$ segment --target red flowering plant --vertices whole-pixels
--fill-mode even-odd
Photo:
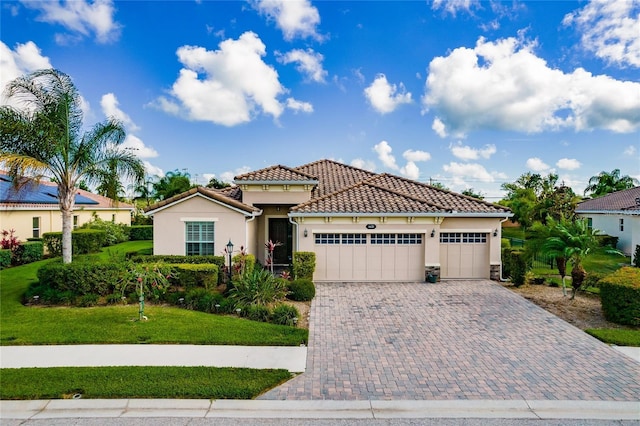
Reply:
[[[267,251],[266,264],[269,267],[272,274],[272,276],[274,272],[273,255],[274,252],[276,247],[284,245],[280,242],[274,242],[271,240],[264,244]]]
[[[148,320],[144,313],[144,303],[146,294],[151,294],[153,298],[157,300],[166,290],[170,285],[170,278],[173,278],[170,266],[159,264],[140,264],[132,263],[125,277],[120,281],[119,286],[122,292],[124,300],[125,293],[129,287],[135,286],[135,291],[139,301],[139,320]]]
[[[13,251],[21,244],[15,235],[15,230],[13,229],[8,230],[10,231],[4,230],[1,231],[2,238],[0,241],[0,248],[4,249],[8,249]]]

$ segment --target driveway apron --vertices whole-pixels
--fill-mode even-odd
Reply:
[[[640,367],[633,360],[505,288],[491,281],[448,281],[435,284],[411,283],[319,283],[311,310],[308,358],[305,373],[262,395],[259,399],[399,400],[416,399],[422,400],[475,399],[504,400],[518,399],[535,400],[591,400],[638,401],[640,393]]]

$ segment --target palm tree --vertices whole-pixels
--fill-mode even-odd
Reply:
[[[165,200],[173,196],[189,190],[192,186],[190,180],[190,175],[186,172],[181,172],[178,170],[171,172],[167,172],[160,180],[153,184],[156,199]]]
[[[31,176],[38,180],[45,176],[55,179],[58,184],[58,198],[62,215],[62,251],[64,264],[72,261],[71,233],[74,204],[78,185],[83,179],[89,183],[97,182],[102,170],[107,170],[109,165],[113,164],[118,173],[128,178],[140,179],[144,174],[144,167],[141,161],[130,152],[120,147],[125,137],[123,126],[113,118],[97,124],[87,131],[83,131],[83,115],[81,107],[81,97],[69,76],[57,70],[46,68],[18,78],[8,83],[5,90],[5,97],[23,104],[21,110],[8,105],[0,106],[0,164],[7,168],[15,183],[19,184],[24,176]]]
[[[121,183],[117,166],[117,160],[113,159],[109,161],[106,169],[102,170],[98,178],[99,184],[96,188],[96,192],[99,194],[117,201],[124,201],[125,190],[123,184]]]
[[[542,251],[547,254],[556,257],[563,257],[571,263],[572,267],[571,274],[573,291],[571,299],[574,299],[577,292],[582,286],[587,274],[582,265],[582,262],[592,249],[598,246],[598,242],[596,238],[597,230],[589,228],[586,220],[579,220],[571,222],[556,222],[551,234],[542,245]]]
[[[559,275],[561,275],[563,296],[567,296],[565,279],[566,275],[566,266],[567,260],[563,252],[552,250],[546,250],[545,244],[548,239],[553,236],[558,237],[562,237],[557,231],[558,223],[566,227],[570,225],[569,221],[563,217],[558,221],[551,217],[547,217],[546,224],[539,222],[534,223],[530,230],[526,248],[530,256],[540,253],[544,256],[549,256],[555,260]]]
[[[590,178],[589,183],[584,192],[585,194],[590,193],[593,198],[594,198],[618,191],[632,188],[638,184],[638,180],[626,175],[622,177],[619,169],[615,169],[610,173],[603,171],[597,175]]]

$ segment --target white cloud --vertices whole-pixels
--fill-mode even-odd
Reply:
[[[433,120],[432,126],[432,130],[434,130],[441,138],[445,138],[448,134],[447,133],[445,124],[437,117]]]
[[[430,153],[423,151],[418,150],[414,150],[408,149],[410,150],[406,150],[403,154],[403,157],[408,161],[414,162],[423,161],[428,161],[432,158],[431,157]]]
[[[445,133],[459,135],[474,130],[482,129],[516,131],[532,133],[550,130],[572,129],[578,131],[597,129],[607,129],[616,132],[632,132],[640,127],[640,83],[629,81],[619,81],[604,75],[594,76],[580,67],[569,74],[550,68],[545,61],[532,53],[535,45],[511,38],[490,42],[481,37],[474,48],[457,48],[445,57],[437,57],[430,62],[423,100],[424,109],[433,108],[444,128],[434,122],[434,130],[441,135]]]
[[[290,97],[286,101],[287,108],[291,109],[296,113],[298,112],[311,113],[314,111],[313,106],[311,103],[300,101]]]
[[[635,146],[633,145],[629,145],[623,152],[623,154],[627,156],[633,156],[636,154],[637,150]]]
[[[376,168],[374,162],[369,160],[365,160],[360,158],[355,158],[357,159],[352,160],[350,164],[351,166],[355,167],[369,171],[374,172]]]
[[[441,9],[445,12],[450,14],[455,17],[457,12],[461,11],[465,12],[470,13],[472,8],[478,8],[481,6],[477,0],[433,0],[432,5],[432,9],[435,10]]]
[[[145,160],[142,160],[143,164],[145,168],[147,175],[152,176],[156,176],[163,177],[164,175],[164,171],[160,168],[156,166]]]
[[[467,178],[474,181],[489,182],[494,182],[497,177],[502,178],[506,177],[501,173],[489,173],[482,165],[474,163],[465,163],[451,162],[448,164],[443,165],[443,170],[452,175],[453,184],[462,187],[470,187],[466,181]]]
[[[405,177],[409,179],[416,180],[419,178],[420,172],[419,167],[412,161],[408,161],[405,166],[400,169],[400,173]]]
[[[236,175],[237,176],[246,173],[252,170],[251,167],[247,166],[243,166],[239,168],[238,168],[233,171],[227,171],[220,174],[220,180],[224,182],[231,183],[232,183]]]
[[[377,112],[384,114],[394,111],[398,106],[412,102],[412,96],[410,92],[406,92],[405,86],[401,83],[397,86],[394,84],[389,84],[384,74],[379,74],[375,79],[371,85],[364,90],[365,97]]]
[[[566,15],[563,20],[563,24],[568,26],[573,25],[582,33],[581,41],[583,49],[593,52],[598,57],[612,64],[625,65],[640,67],[640,3],[632,0],[613,1],[609,0],[595,0],[590,2],[583,8]]]
[[[536,157],[532,157],[527,160],[526,163],[527,168],[528,168],[533,171],[538,172],[546,172],[550,170],[550,166],[543,162],[540,158]]]
[[[17,43],[14,50],[11,50],[6,44],[0,41],[0,91],[3,91],[7,83],[25,74],[41,69],[53,68],[48,57],[42,55],[40,48],[32,41],[29,41],[23,44]]]
[[[374,146],[373,149],[378,155],[379,160],[382,162],[385,167],[395,170],[399,169],[398,164],[397,166],[395,157],[391,154],[392,150],[391,146],[384,140]]]
[[[574,170],[580,168],[581,164],[577,159],[561,158],[556,164],[556,165],[559,169],[570,170]]]
[[[177,51],[178,59],[184,66],[170,92],[174,99],[159,97],[151,105],[168,113],[185,117],[191,120],[208,121],[227,126],[232,126],[250,121],[260,112],[270,115],[276,119],[282,114],[285,106],[276,98],[287,91],[279,82],[277,72],[261,59],[266,53],[265,45],[254,32],[245,32],[238,40],[228,39],[220,43],[218,50],[212,51],[196,46],[182,46]]]
[[[88,36],[94,33],[96,40],[100,43],[106,43],[119,39],[121,25],[114,20],[115,9],[111,0],[96,0],[90,4],[84,0],[62,1],[57,0],[51,1],[40,1],[22,0],[22,5],[40,12],[37,20],[53,24],[60,24],[75,35],[57,35],[56,40],[61,44],[79,36]]]
[[[451,153],[456,157],[463,160],[476,160],[480,158],[489,159],[492,155],[496,153],[496,146],[492,144],[485,145],[482,149],[478,149],[468,146],[463,146],[460,141],[459,143],[450,145]]]
[[[128,131],[136,131],[140,129],[132,120],[129,115],[122,111],[119,107],[119,103],[116,97],[113,93],[108,93],[103,95],[101,99],[101,105],[103,113],[108,117],[112,117],[122,122]]]
[[[326,70],[323,69],[322,62],[324,58],[322,54],[315,52],[311,49],[304,50],[300,49],[295,49],[284,54],[278,54],[278,61],[284,64],[297,63],[296,69],[305,76],[308,80],[320,83],[324,83],[328,74]]]
[[[158,152],[154,148],[146,146],[144,142],[138,137],[132,134],[128,134],[125,139],[125,140],[121,146],[126,149],[130,149],[134,150],[136,156],[140,158],[153,158],[158,157]]]
[[[319,41],[324,39],[317,31],[317,27],[320,23],[320,16],[318,10],[307,0],[258,0],[253,2],[254,7],[261,13],[274,20],[283,33],[285,40],[290,41],[297,37],[304,38],[310,37]]]

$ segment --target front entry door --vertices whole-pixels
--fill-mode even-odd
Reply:
[[[269,228],[268,232],[269,240],[275,243],[280,243],[281,245],[275,248],[273,256],[274,257],[273,261],[275,265],[288,265],[291,263],[292,255],[292,225],[287,218],[269,218]]]

